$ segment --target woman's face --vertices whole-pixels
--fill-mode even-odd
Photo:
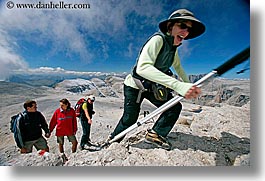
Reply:
[[[93,104],[94,100],[88,99],[88,102],[91,104]]]
[[[61,109],[66,110],[68,105],[67,104],[63,104],[61,101],[60,104]]]
[[[174,35],[174,45],[178,46],[179,45],[182,43],[183,39],[185,39],[189,34],[189,32],[192,27],[192,22],[190,21],[184,21],[180,22],[176,22],[173,26],[171,32],[170,32],[173,37]]]

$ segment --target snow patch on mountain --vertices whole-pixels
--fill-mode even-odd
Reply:
[[[73,93],[81,93],[86,92],[90,90],[96,89],[96,88],[90,80],[80,79],[71,79],[69,80],[64,80],[56,85],[55,88],[55,89],[63,91],[65,91]]]
[[[81,94],[90,95],[92,94],[96,96],[103,97],[109,96],[112,97],[118,97],[116,91],[114,90],[113,89],[111,85],[107,84],[106,83],[105,81],[98,78],[94,78],[90,80],[83,79],[77,78],[79,79],[71,79],[65,80],[57,84],[56,83],[55,90],[69,93],[70,94]]]

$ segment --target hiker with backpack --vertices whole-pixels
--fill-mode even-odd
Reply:
[[[51,134],[54,129],[56,126],[56,131],[55,135],[57,136],[57,142],[59,145],[59,151],[62,155],[61,156],[64,162],[68,160],[64,152],[64,137],[67,137],[68,141],[72,143],[72,153],[76,152],[77,146],[78,143],[75,134],[76,136],[77,128],[77,122],[75,112],[70,103],[67,99],[64,98],[59,101],[60,105],[60,108],[56,109],[52,117],[50,122],[49,127]]]
[[[48,128],[48,125],[44,117],[41,112],[37,111],[37,105],[36,101],[32,100],[29,100],[25,102],[23,106],[25,110],[24,112],[20,114],[20,117],[17,123],[19,125],[16,132],[20,134],[22,141],[20,145],[19,145],[21,154],[22,153],[31,153],[33,149],[33,145],[37,150],[44,150],[48,152],[49,152],[49,148],[47,142],[47,140],[41,135],[43,134],[42,129],[45,133],[45,137],[48,138],[50,137],[50,132]]]
[[[92,117],[95,112],[93,108],[93,104],[95,100],[95,98],[93,95],[89,95],[86,100],[85,99],[80,108],[80,120],[82,127],[83,134],[82,135],[81,139],[80,148],[81,150],[88,149],[89,149],[90,146],[93,146],[90,139],[90,133],[92,121]]]
[[[188,77],[182,67],[178,54],[178,48],[182,43],[183,40],[193,39],[204,33],[205,27],[198,19],[194,17],[193,13],[185,9],[180,9],[173,12],[168,19],[159,23],[160,32],[153,34],[146,42],[143,46],[138,56],[136,64],[133,68],[132,73],[125,78],[124,85],[124,111],[122,116],[114,130],[109,136],[106,142],[107,143],[120,133],[134,124],[137,120],[139,115],[141,104],[144,98],[147,99],[157,107],[161,106],[172,98],[171,89],[187,99],[196,98],[201,93],[201,89],[190,82]],[[162,113],[151,129],[147,130],[147,133],[145,137],[145,142],[150,143],[154,145],[167,150],[171,150],[171,143],[168,141],[167,136],[175,124],[180,114],[182,107],[181,103],[178,103]],[[181,82],[172,76],[171,65],[182,80]],[[117,140],[119,143],[125,136]]]

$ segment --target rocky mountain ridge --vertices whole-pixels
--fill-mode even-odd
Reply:
[[[250,86],[249,88],[250,80],[229,80],[216,78],[203,84],[202,93],[200,97],[195,100],[189,101],[200,105],[216,106],[220,103],[226,103],[230,105],[238,106],[240,107],[246,104],[250,101]],[[111,97],[123,97],[123,84],[124,78],[112,76],[108,76],[104,80],[97,78],[93,78],[90,80],[81,79],[77,79],[65,80],[55,85],[55,89],[65,91],[70,93],[79,94],[91,94],[102,97],[110,96]],[[233,82],[239,82],[242,84],[241,87],[233,84]],[[194,80],[198,78],[194,78],[193,75]]]

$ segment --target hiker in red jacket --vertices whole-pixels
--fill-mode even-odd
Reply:
[[[67,158],[65,154],[64,153],[64,136],[67,136],[68,140],[72,143],[72,153],[76,152],[77,146],[78,143],[75,135],[77,131],[77,122],[75,112],[73,108],[72,109],[70,103],[67,99],[64,99],[60,100],[60,108],[57,109],[54,113],[50,122],[49,127],[51,133],[55,127],[56,125],[56,131],[57,141],[59,145],[59,150],[62,155],[63,160],[67,160]]]

